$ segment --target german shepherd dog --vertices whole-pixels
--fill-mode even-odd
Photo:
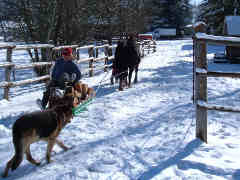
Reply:
[[[79,97],[79,102],[82,102],[89,99],[90,98],[95,96],[96,94],[96,93],[93,88],[89,87],[88,86],[87,84],[81,82],[75,83],[74,87],[75,91],[74,97],[75,96]]]
[[[51,161],[51,152],[55,143],[59,145],[64,151],[69,149],[60,141],[57,138],[61,131],[66,125],[66,124],[70,123],[73,116],[72,109],[77,103],[77,99],[71,94],[66,94],[59,100],[59,104],[50,109],[42,111],[37,111],[23,115],[18,119],[15,122],[12,129],[12,134],[13,142],[15,150],[15,153],[11,160],[7,164],[4,173],[1,175],[4,177],[8,176],[8,172],[11,167],[12,172],[22,163],[24,152],[28,161],[38,166],[41,162],[34,160],[32,156],[30,150],[30,145],[35,142],[42,140],[47,141],[47,146],[46,159],[49,164]]]

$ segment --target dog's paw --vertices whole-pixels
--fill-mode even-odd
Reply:
[[[1,176],[4,178],[6,178],[8,175],[8,173],[4,172],[4,174],[3,172]]]
[[[54,161],[51,160],[51,157],[47,155],[46,160],[48,164]]]
[[[56,155],[57,153],[57,152],[53,150],[51,153],[52,155]]]

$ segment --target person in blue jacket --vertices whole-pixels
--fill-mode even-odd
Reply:
[[[68,82],[71,80],[73,80],[72,85],[73,85],[81,79],[81,72],[78,66],[73,62],[74,58],[72,52],[72,48],[64,48],[62,51],[62,57],[56,60],[56,61],[51,74],[51,79],[47,86],[46,87],[46,91],[43,93],[43,97],[40,103],[41,107],[41,109],[45,109],[47,105],[49,100],[51,87],[59,87],[60,89],[64,89],[66,82]]]

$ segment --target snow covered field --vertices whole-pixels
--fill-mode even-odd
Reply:
[[[42,164],[38,167],[31,164],[25,159],[17,170],[9,173],[8,179],[37,180],[47,179],[60,180],[79,180],[83,179],[98,180],[156,180],[169,179],[178,180],[187,179],[198,180],[212,179],[216,180],[231,179],[240,179],[240,140],[240,118],[238,113],[228,113],[213,111],[208,112],[208,145],[195,138],[195,110],[191,100],[192,94],[192,39],[187,40],[165,41],[157,41],[157,52],[144,57],[140,65],[139,76],[139,83],[119,93],[117,85],[110,85],[110,73],[102,73],[90,78],[85,77],[83,81],[96,89],[98,93],[92,104],[86,110],[72,120],[61,133],[60,137],[71,149],[65,153],[56,145],[52,154],[53,163],[47,165],[45,158],[46,146],[44,142],[35,143],[30,147],[34,158],[41,160]],[[39,110],[34,101],[42,96],[43,88],[28,93],[24,93],[12,97],[10,102],[0,99],[0,172],[4,170],[6,163],[12,156],[14,152],[11,137],[11,128],[15,120],[24,113]],[[240,80],[231,78],[208,78],[208,93],[209,103],[233,106],[240,106]],[[215,64],[211,59],[215,52],[223,52],[224,47],[208,46],[209,69],[214,70],[233,72],[239,72],[240,64]]]

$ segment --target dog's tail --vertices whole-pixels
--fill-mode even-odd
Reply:
[[[17,129],[18,128],[13,128],[13,142],[15,150],[15,156],[13,160],[12,167],[11,166],[12,171],[16,169],[19,166],[23,159],[23,138],[21,134]]]

